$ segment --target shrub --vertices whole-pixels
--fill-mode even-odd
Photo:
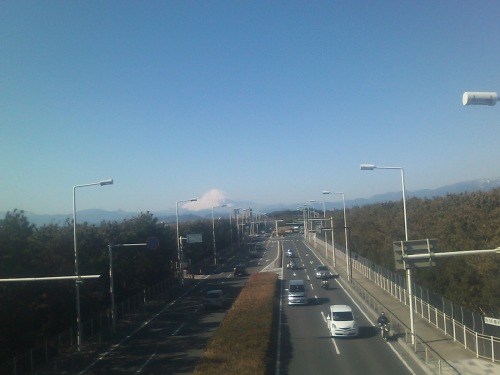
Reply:
[[[209,342],[206,350],[196,368],[194,374],[203,375],[227,373],[228,374],[250,374],[254,375],[265,374],[269,365],[271,349],[271,341],[276,300],[277,296],[277,273],[258,273],[250,276],[248,282],[216,331]]]

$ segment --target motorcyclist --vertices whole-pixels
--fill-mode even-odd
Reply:
[[[322,286],[325,288],[329,287],[328,286],[328,275],[325,273],[324,272],[321,276],[322,280]]]
[[[386,340],[388,339],[389,324],[390,324],[389,320],[383,311],[382,313],[381,311],[380,315],[377,320],[378,325],[379,329],[381,332],[382,337]]]
[[[379,327],[383,326],[389,323],[389,320],[383,311],[382,313],[381,311],[380,315],[377,320],[377,323]]]

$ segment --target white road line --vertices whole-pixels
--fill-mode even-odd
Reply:
[[[185,322],[183,322],[171,335],[171,336],[175,336],[183,327],[185,324]]]
[[[136,372],[137,373],[141,373],[142,371],[149,363],[155,356],[157,353],[157,351],[155,351],[148,359]]]
[[[136,334],[151,322],[163,313],[180,300],[186,295],[199,285],[202,281],[201,280],[195,284],[187,290],[180,296],[171,302],[167,305],[159,312],[149,319],[145,321],[129,335],[125,337],[122,341],[112,346],[110,350],[102,354],[93,362],[87,367],[77,374],[82,375],[84,374],[93,367],[100,361],[102,360],[112,352]],[[204,279],[208,278],[208,275],[203,278]]]
[[[268,267],[274,266],[274,262],[276,262],[278,260],[279,256],[279,252],[278,250],[277,255],[273,262],[268,265],[261,270],[260,272],[264,272]]]
[[[341,354],[339,349],[336,343],[336,342],[332,336],[331,339],[331,340],[334,346],[335,350],[338,356],[339,355]],[[321,314],[325,323],[327,324],[327,329],[330,336],[330,331],[328,329],[328,322],[322,310],[321,313]]]

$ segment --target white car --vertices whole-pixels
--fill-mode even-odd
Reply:
[[[328,328],[330,332],[332,337],[342,337],[357,336],[359,331],[356,320],[351,307],[347,305],[331,305],[327,316]]]

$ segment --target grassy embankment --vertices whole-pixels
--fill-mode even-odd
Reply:
[[[277,304],[278,279],[276,273],[258,273],[250,276],[246,285],[218,328],[212,337],[202,358],[193,373],[197,375],[222,374],[246,374],[257,375],[269,373],[272,365],[272,333],[275,322],[273,321]]]

